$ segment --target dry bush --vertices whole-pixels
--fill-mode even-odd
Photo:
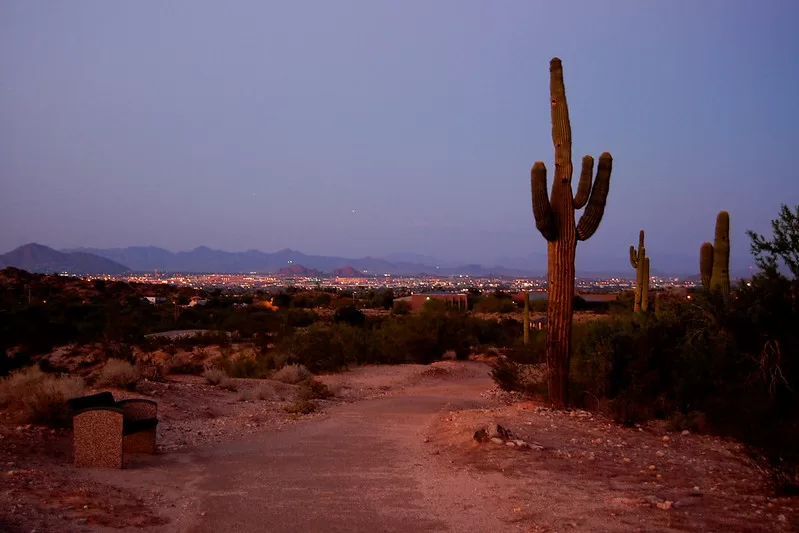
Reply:
[[[257,399],[262,400],[276,400],[279,396],[277,392],[273,386],[266,384],[259,384],[254,391],[254,395]]]
[[[253,388],[250,388],[241,390],[237,397],[238,401],[267,400],[272,401],[279,399],[283,399],[281,395],[278,394],[273,385],[265,383],[261,383]]]
[[[284,408],[286,412],[292,414],[308,414],[313,413],[316,409],[316,405],[313,401],[307,400],[298,400],[298,401]]]
[[[80,377],[72,376],[59,376],[42,372],[38,367],[31,367],[15,372],[0,381],[0,405],[19,405],[25,408],[27,421],[52,425],[65,425],[69,422],[71,413],[65,402],[70,399],[81,395],[84,387],[84,382]]]
[[[305,400],[320,399],[326,399],[333,396],[333,392],[322,382],[311,379],[301,382],[298,388],[298,397],[301,401]]]
[[[291,364],[283,367],[274,374],[273,379],[284,383],[295,384],[311,379],[312,374],[305,365],[297,364]]]
[[[98,378],[98,385],[118,388],[130,390],[134,390],[138,382],[141,378],[141,374],[140,370],[128,362],[118,359],[109,359],[103,367]]]
[[[235,391],[236,387],[234,383],[230,378],[225,371],[219,368],[208,368],[203,374],[203,376],[209,384],[213,385],[226,390]]]

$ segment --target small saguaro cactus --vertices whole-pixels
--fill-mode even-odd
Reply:
[[[574,292],[575,288],[575,258],[577,241],[589,239],[598,228],[606,205],[612,167],[612,155],[606,152],[600,155],[596,177],[592,182],[594,159],[588,155],[583,158],[581,174],[576,194],[573,194],[571,182],[573,170],[571,130],[561,60],[554,57],[550,63],[550,97],[552,125],[552,137],[555,150],[555,174],[550,196],[547,192],[546,166],[539,160],[533,165],[531,173],[532,207],[537,228],[547,241],[548,259],[548,295],[546,351],[549,395],[554,407],[562,408],[567,402]],[[575,210],[586,207],[579,221],[575,224]]]
[[[649,259],[646,255],[644,243],[645,234],[643,230],[639,231],[639,244],[637,249],[631,245],[629,250],[631,266],[636,269],[636,285],[634,299],[634,312],[644,311],[645,313],[648,309],[648,294],[649,272]]]
[[[730,250],[729,237],[729,213],[723,210],[718,213],[716,220],[714,243],[704,242],[700,249],[700,272],[703,285],[707,290],[718,291],[726,298],[730,294],[729,261]]]
[[[530,316],[529,293],[526,291],[524,291],[524,299],[523,322],[524,331],[523,334],[523,341],[524,345],[529,345],[530,327]]]

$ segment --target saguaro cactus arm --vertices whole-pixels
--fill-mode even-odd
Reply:
[[[700,268],[701,282],[705,289],[709,289],[713,270],[714,251],[713,246],[710,242],[705,242],[701,245],[700,252]]]
[[[592,186],[593,170],[594,160],[592,156],[587,155],[583,157],[581,174],[576,195],[573,201],[573,207],[576,209],[582,209],[588,201]]]
[[[577,238],[580,240],[586,240],[594,234],[598,227],[603,216],[609,189],[609,185],[612,168],[612,157],[610,153],[604,152],[600,157],[595,181],[591,191],[590,198],[587,206],[577,225]]]
[[[639,264],[636,249],[633,245],[630,245],[629,251],[630,255],[630,263],[633,268],[637,269]]]
[[[533,165],[531,172],[532,206],[537,228],[547,241],[551,241],[555,240],[557,235],[551,206],[548,195],[547,188],[546,168],[543,162],[539,161]]]

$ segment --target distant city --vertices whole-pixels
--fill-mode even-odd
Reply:
[[[247,292],[260,290],[274,292],[289,287],[308,289],[362,290],[392,288],[399,293],[408,293],[433,291],[464,292],[470,289],[485,291],[501,290],[514,292],[528,291],[534,299],[537,292],[542,298],[546,296],[547,280],[542,278],[506,277],[473,277],[466,275],[444,276],[393,276],[388,274],[380,276],[290,276],[270,274],[208,274],[154,273],[134,273],[119,275],[109,275],[89,276],[94,278],[153,284],[163,284],[207,290],[219,288],[229,292]],[[621,278],[599,279],[577,278],[577,292],[590,294],[613,293],[634,288],[635,280]],[[696,282],[674,278],[651,277],[649,286],[654,290],[676,287],[694,288]]]

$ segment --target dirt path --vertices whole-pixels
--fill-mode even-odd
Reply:
[[[494,390],[486,364],[446,362],[428,366],[368,367],[341,374],[319,377],[340,392],[338,403],[327,403],[323,412],[286,425],[232,433],[223,438],[135,459],[122,471],[74,470],[63,457],[52,478],[78,476],[88,492],[70,492],[70,500],[49,498],[53,514],[66,516],[55,530],[83,532],[129,531],[198,533],[316,531],[334,532],[411,531],[517,531],[534,532],[799,531],[799,499],[770,497],[737,444],[708,436],[666,432],[662,424],[628,429],[586,412],[555,412]],[[532,446],[527,449],[491,443],[477,444],[472,438],[475,429],[499,422]],[[183,428],[198,434],[202,425],[200,419]],[[215,395],[204,403],[221,401]],[[23,480],[24,469],[13,478]]]
[[[156,463],[136,466],[136,477],[158,490],[178,496],[183,506],[169,525],[154,528],[161,531],[220,532],[268,531],[273,532],[306,531],[490,531],[500,527],[507,530],[514,511],[503,502],[504,496],[495,489],[504,483],[502,474],[480,475],[441,467],[443,461],[425,441],[426,430],[442,411],[488,406],[487,401],[474,399],[491,386],[483,365],[476,365],[469,378],[411,387],[403,395],[379,398],[331,408],[325,418],[294,426],[285,432],[265,433],[212,449],[194,452],[181,459],[165,457]]]

